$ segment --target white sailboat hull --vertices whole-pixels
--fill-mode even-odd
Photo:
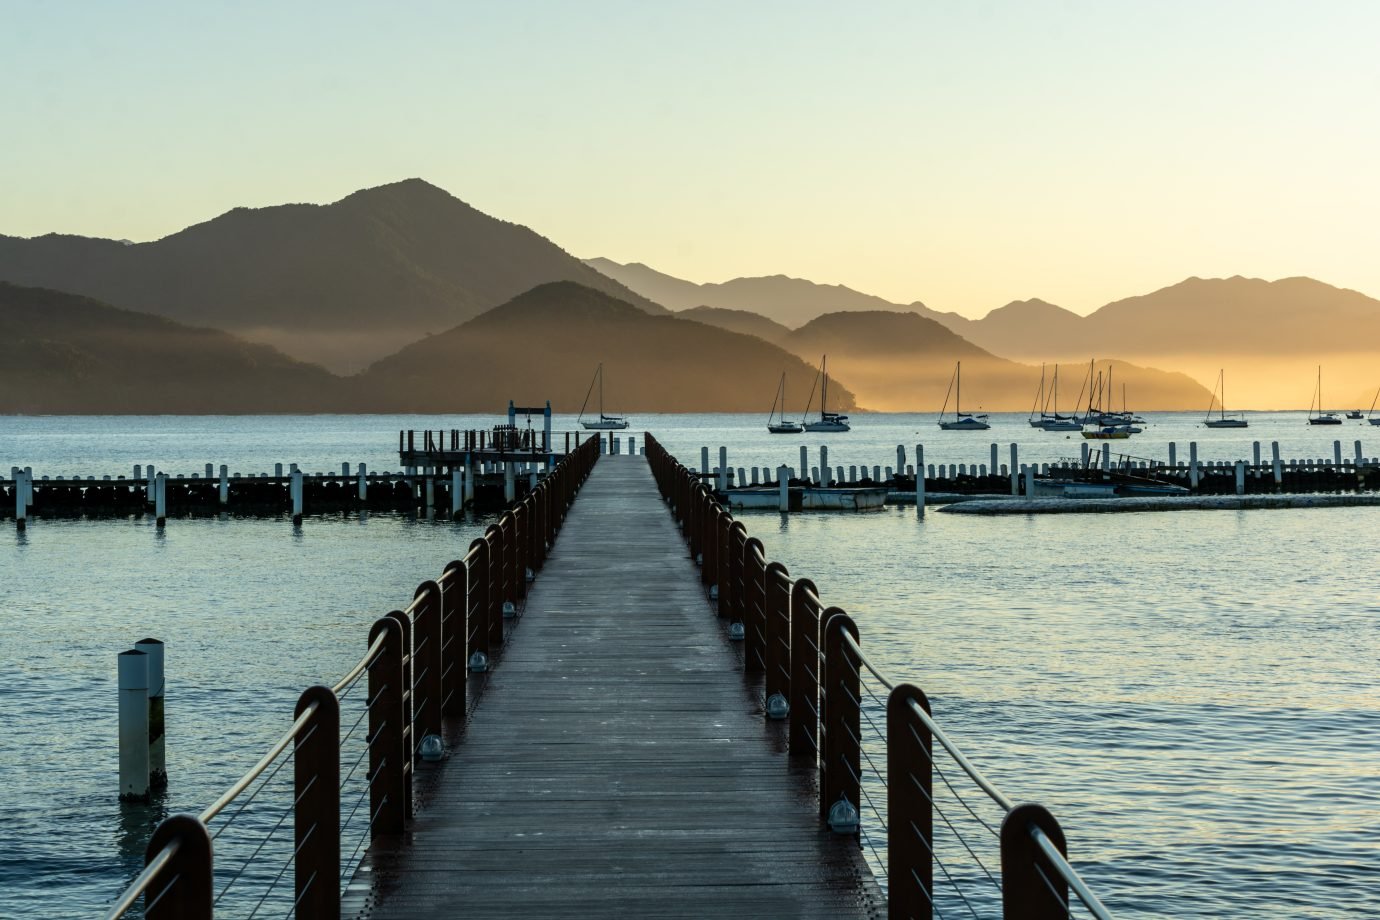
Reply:
[[[1215,419],[1205,420],[1204,426],[1208,428],[1219,429],[1227,429],[1248,428],[1248,422],[1243,419],[1235,419],[1227,418],[1225,419]]]
[[[597,421],[581,421],[583,428],[587,430],[623,430],[630,427],[630,423],[625,420],[601,420]]]
[[[945,422],[943,421],[939,422],[939,427],[943,430],[954,430],[967,431],[990,430],[990,424],[973,417],[964,417],[955,421]]]

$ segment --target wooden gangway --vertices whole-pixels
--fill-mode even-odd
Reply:
[[[819,823],[807,770],[788,770],[780,724],[763,722],[760,700],[743,679],[737,647],[726,641],[677,528],[642,457],[605,456],[594,469],[528,597],[522,619],[462,737],[432,783],[404,847],[370,853],[347,894],[345,911],[380,920],[453,915],[535,917],[846,917],[884,914],[882,900],[854,837],[832,834]]]

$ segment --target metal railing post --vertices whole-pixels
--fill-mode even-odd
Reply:
[[[725,556],[724,577],[720,580],[719,601],[720,615],[727,617],[731,621],[746,625],[744,598],[744,545],[746,541],[746,528],[742,523],[727,516],[728,524],[724,542]]]
[[[742,545],[740,570],[741,576],[735,598],[744,626],[744,670],[750,674],[765,671],[767,650],[766,619],[766,565],[763,545],[755,538],[747,538]],[[742,528],[741,534],[746,537],[746,529]]]
[[[1000,831],[1003,918],[1007,920],[1065,920],[1069,917],[1067,881],[1051,864],[1041,851],[1033,836],[1033,828],[1039,828],[1053,842],[1061,854],[1067,856],[1066,840],[1058,822],[1044,806],[1032,802],[1015,805],[1005,816]]]
[[[816,587],[811,580],[802,578],[796,580],[792,589],[790,605],[790,680],[788,749],[791,756],[817,758],[819,750],[819,679],[820,675],[819,616]]]
[[[318,685],[306,689],[299,698],[295,712],[298,718],[314,707],[312,715],[294,740],[295,917],[305,920],[338,920],[340,913],[341,846],[340,837],[340,717],[338,700],[330,688]]]
[[[370,647],[382,632],[387,634],[379,656],[370,667],[368,681],[369,703],[369,772],[371,840],[385,834],[401,834],[409,817],[407,788],[409,781],[405,766],[409,759],[404,737],[404,695],[405,683],[403,626],[396,618],[389,616],[378,619],[370,629],[369,640]]]
[[[467,703],[466,673],[468,657],[467,567],[462,560],[453,560],[445,566],[440,600],[441,646],[441,714],[443,718],[460,719],[465,715]]]
[[[835,808],[845,801],[854,809],[854,833],[857,827],[856,817],[861,799],[860,788],[860,680],[857,662],[844,640],[845,632],[858,642],[858,630],[849,616],[838,608],[828,608],[823,615],[824,656],[821,679],[821,701],[824,726],[821,739],[821,816],[832,824]]]
[[[931,709],[927,696],[916,686],[904,683],[895,685],[887,700],[886,728],[887,742],[887,792],[888,917],[892,920],[929,920],[932,916],[933,880],[932,737],[927,724],[915,714],[916,705],[929,715]]]
[[[442,666],[441,661],[442,638],[441,629],[441,588],[436,581],[426,581],[417,588],[414,597],[419,600],[412,619],[414,644],[413,657],[413,716],[415,731],[412,741],[414,754],[427,735],[441,735]]]
[[[790,602],[789,573],[785,566],[777,562],[769,563],[763,573],[763,601],[765,648],[764,694],[766,699],[765,711],[769,718],[784,718],[789,708],[790,692]]]
[[[502,604],[505,598],[503,577],[504,559],[503,531],[500,525],[490,525],[486,530],[484,538],[488,544],[486,556],[486,576],[488,580],[488,588],[485,594],[487,605],[485,620],[488,631],[488,645],[491,662],[496,652],[503,646]]]
[[[162,821],[155,830],[145,849],[145,865],[152,863],[170,843],[174,847],[171,857],[151,879],[145,890],[145,917],[149,920],[211,920],[213,913],[213,855],[212,840],[206,826],[193,815],[177,814]]]

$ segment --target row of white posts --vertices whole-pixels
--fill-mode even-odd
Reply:
[[[119,798],[125,801],[147,801],[152,791],[167,785],[166,754],[164,731],[164,642],[148,637],[117,656],[119,766]]]

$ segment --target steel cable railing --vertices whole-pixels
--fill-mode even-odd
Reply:
[[[646,434],[646,454],[659,488],[681,526],[712,603],[734,636],[742,628],[744,669],[761,672],[765,716],[788,719],[788,752],[815,764],[821,820],[838,834],[855,835],[887,896],[890,918],[970,917],[1043,918],[1071,916],[1076,909],[1101,920],[1111,915],[1068,860],[1065,838],[1057,820],[1041,805],[1012,801],[975,765],[934,719],[928,698],[918,686],[889,677],[865,655],[856,624],[840,609],[826,606],[810,580],[790,577],[784,566],[767,560],[760,544],[716,499],[710,488]]]
[[[581,443],[458,560],[448,564],[438,579],[421,583],[408,606],[374,621],[364,654],[333,686],[311,686],[300,695],[292,724],[258,761],[199,815],[174,815],[158,825],[146,849],[145,868],[117,897],[105,916],[117,920],[142,902],[146,918],[210,918],[233,903],[248,916],[340,917],[342,895],[374,840],[402,832],[413,816],[413,791],[418,763],[442,752],[447,739],[459,740],[472,699],[465,675],[488,670],[504,640],[504,616],[514,619],[528,581],[539,571],[571,503],[599,456],[597,441]],[[231,868],[212,856],[217,847],[232,852],[241,845],[248,853]],[[278,776],[291,763],[291,782]],[[245,830],[226,833],[239,820]]]

